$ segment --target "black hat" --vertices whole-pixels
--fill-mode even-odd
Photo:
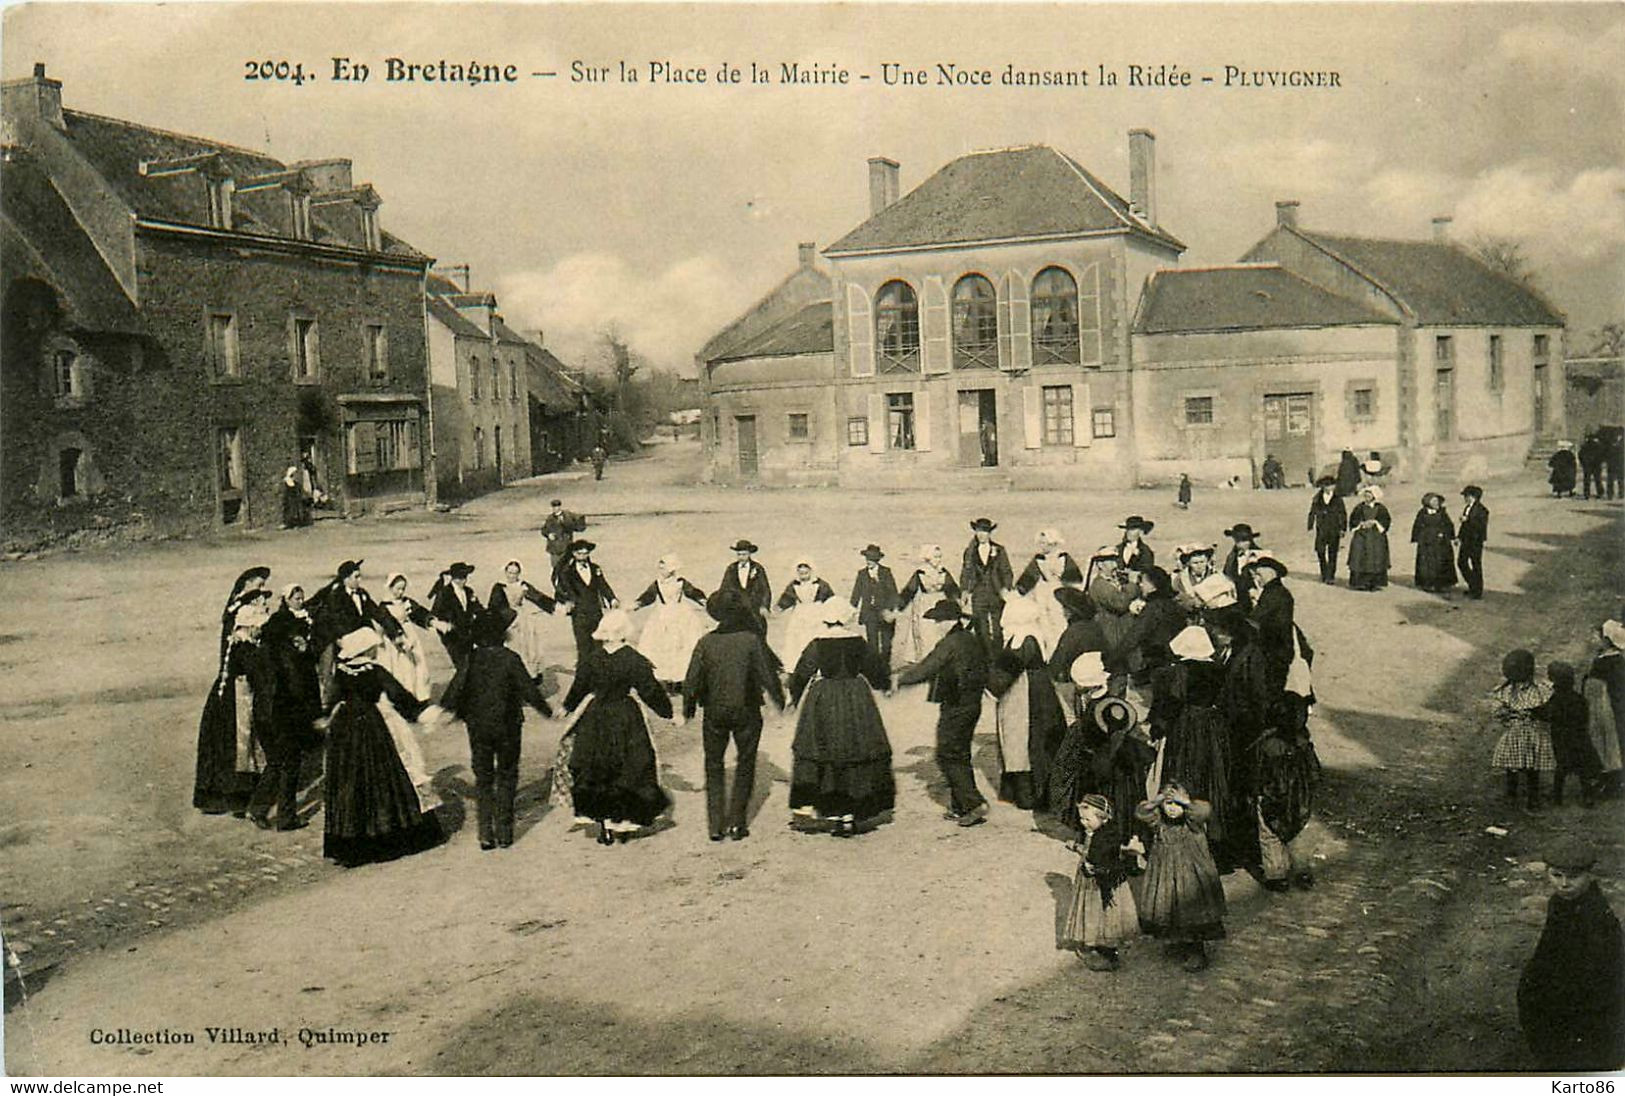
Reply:
[[[749,606],[740,592],[730,588],[716,590],[707,600],[706,608],[709,615],[720,624],[751,615]]]
[[[363,561],[361,560],[346,560],[340,564],[337,570],[337,576],[341,581],[350,575],[361,570]]]
[[[476,570],[474,566],[462,561],[458,561],[448,566],[445,571],[447,575],[453,578],[466,578]]]
[[[549,505],[555,507],[562,505],[562,499],[554,498],[550,500]]]
[[[1421,500],[1421,505],[1426,507],[1429,499],[1438,499],[1438,505],[1442,508],[1446,499],[1441,493],[1434,491],[1429,491],[1424,493]]]
[[[1139,515],[1133,515],[1126,518],[1118,527],[1125,530],[1134,529],[1139,529],[1143,532],[1148,533],[1154,528],[1154,522],[1147,520]]]
[[[1283,578],[1287,576],[1289,572],[1287,566],[1282,561],[1272,554],[1263,553],[1256,556],[1246,563],[1244,569],[1256,568],[1261,566],[1270,568],[1276,571],[1279,577]]]
[[[872,561],[877,561],[884,557],[884,553],[876,544],[870,543],[859,553],[865,558]]]
[[[1093,704],[1093,719],[1097,728],[1109,736],[1137,725],[1140,716],[1132,703],[1121,698],[1108,696]]]
[[[980,517],[970,523],[970,527],[974,530],[981,530],[991,532],[997,528],[997,524],[990,519],[985,517]]]
[[[1225,530],[1223,535],[1236,539],[1257,540],[1259,535],[1249,524],[1243,522]]]
[[[957,601],[951,598],[944,597],[924,613],[924,618],[936,622],[950,623],[969,618]]]
[[[473,642],[478,645],[488,647],[501,646],[505,641],[507,631],[518,614],[513,609],[505,607],[492,607],[485,610],[476,618],[471,629]]]
[[[1567,872],[1589,871],[1594,867],[1597,859],[1595,851],[1582,840],[1571,838],[1562,838],[1550,849],[1545,853],[1547,866]]]
[[[1460,494],[1463,496],[1469,496],[1476,499],[1481,499],[1483,495],[1483,489],[1479,486],[1474,484],[1470,484],[1462,488]]]
[[[593,551],[596,547],[595,543],[585,539],[576,539],[571,542],[569,546],[569,552],[573,553],[579,550]]]
[[[1053,596],[1062,607],[1069,621],[1094,619],[1096,613],[1095,606],[1084,591],[1068,586],[1061,586],[1055,589]]]
[[[1323,475],[1316,480],[1316,487],[1322,487],[1335,486],[1336,482],[1336,477],[1329,475]]]
[[[735,552],[745,552],[754,553],[760,550],[757,546],[746,538],[741,538],[736,541],[731,550]]]

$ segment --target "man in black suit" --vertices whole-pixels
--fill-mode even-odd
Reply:
[[[1482,502],[1483,489],[1476,485],[1468,485],[1460,492],[1466,501],[1459,523],[1457,535],[1459,569],[1467,585],[1467,597],[1480,600],[1483,595],[1483,550],[1487,537],[1489,513]]]
[[[437,579],[430,591],[431,614],[450,627],[440,633],[440,638],[456,670],[462,670],[473,648],[472,625],[476,617],[483,611],[483,606],[466,581],[476,568],[460,561],[449,566]]]
[[[360,628],[373,627],[392,641],[399,641],[404,633],[401,625],[392,614],[378,605],[361,585],[363,560],[346,560],[339,565],[334,579],[309,599],[312,622],[312,639],[319,654],[318,673],[323,705],[331,699],[335,661],[334,647],[343,636]]]
[[[606,610],[619,607],[619,602],[602,569],[590,558],[597,545],[590,541],[579,538],[570,544],[571,559],[562,564],[554,576],[555,594],[558,601],[569,604],[577,655],[577,666],[593,650],[594,641],[592,637]]]
[[[506,633],[516,614],[511,610],[485,610],[470,625],[473,648],[443,695],[441,706],[465,722],[469,739],[472,771],[475,777],[479,844],[483,851],[513,844],[514,811],[520,755],[524,705],[529,704],[544,716],[552,716],[551,708],[526,670],[520,654],[504,646]]]
[[[732,548],[736,555],[736,563],[725,569],[718,590],[728,589],[740,593],[755,616],[755,630],[765,638],[767,631],[767,622],[773,601],[771,588],[766,569],[752,558],[758,547],[748,540],[740,538]]]
[[[765,695],[781,712],[786,702],[775,664],[755,626],[757,616],[736,590],[719,590],[711,596],[706,609],[719,624],[716,630],[699,638],[692,655],[683,686],[684,719],[692,719],[699,707],[705,709],[702,730],[709,832],[711,841],[721,841],[725,835],[739,841],[749,835],[746,814],[755,783],[756,756],[763,727],[762,708]],[[736,764],[732,796],[728,798],[725,780],[725,753],[730,736],[735,746]]]
[[[1324,584],[1334,584],[1339,555],[1340,542],[1348,526],[1346,505],[1336,492],[1336,479],[1328,474],[1317,481],[1317,490],[1308,512],[1306,530],[1314,532],[1314,543],[1319,563],[1321,580]]]
[[[936,730],[936,760],[950,788],[950,809],[944,817],[966,827],[986,821],[988,803],[976,787],[971,758],[971,748],[988,674],[988,656],[984,646],[969,625],[971,619],[954,600],[944,598],[924,614],[926,619],[954,625],[923,660],[900,671],[895,683],[900,686],[930,681],[928,700],[940,706]]]
[[[851,604],[857,608],[859,622],[864,626],[867,641],[886,667],[890,667],[896,615],[900,599],[893,573],[879,562],[885,554],[877,545],[871,543],[861,553],[867,565],[857,574],[850,599]]]
[[[556,573],[570,555],[570,545],[576,534],[586,530],[586,522],[583,517],[565,509],[560,499],[551,499],[549,514],[542,524],[540,531],[545,540],[550,562],[550,576]]]
[[[1004,547],[990,538],[997,524],[984,517],[971,522],[974,537],[964,552],[960,587],[970,598],[975,628],[990,656],[1003,648],[1001,622],[1004,594],[1014,586],[1013,571]]]

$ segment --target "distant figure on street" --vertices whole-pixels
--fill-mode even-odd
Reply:
[[[1453,560],[1452,545],[1455,538],[1455,529],[1444,507],[1444,497],[1436,492],[1427,492],[1423,497],[1421,507],[1413,521],[1411,540],[1416,547],[1415,584],[1420,589],[1434,593],[1443,593],[1456,585],[1456,574]]]
[[[1388,470],[1383,461],[1379,451],[1370,451],[1368,457],[1362,464],[1362,472],[1367,479],[1376,479],[1385,476]]]
[[[923,660],[902,670],[896,678],[897,686],[929,682],[928,701],[940,705],[936,731],[936,761],[949,786],[950,806],[945,818],[967,828],[986,821],[987,803],[977,788],[971,758],[971,748],[988,677],[989,657],[985,644],[971,627],[972,618],[954,600],[943,598],[925,615],[929,619],[954,625]]]
[[[1483,552],[1488,530],[1489,512],[1482,502],[1483,489],[1476,485],[1468,485],[1460,492],[1465,501],[1455,537],[1458,549],[1457,562],[1463,579],[1467,586],[1467,597],[1480,600],[1483,595]]]
[[[1558,442],[1558,448],[1547,461],[1550,470],[1549,481],[1553,491],[1553,497],[1573,497],[1576,480],[1577,461],[1573,448],[1573,443],[1567,440]]]
[[[1547,875],[1553,888],[1541,937],[1521,976],[1517,992],[1519,1022],[1528,1045],[1542,1070],[1562,1073],[1616,1071],[1625,1061],[1625,951],[1619,922],[1593,876],[1596,856],[1588,846],[1570,838],[1546,853]]]
[[[1284,488],[1285,484],[1284,470],[1279,460],[1272,454],[1267,454],[1261,469],[1261,477],[1263,489],[1270,490]]]
[[[1309,508],[1306,529],[1314,533],[1314,545],[1319,562],[1321,582],[1334,585],[1341,540],[1348,528],[1347,506],[1335,491],[1336,481],[1332,476],[1323,476],[1317,483],[1317,490]]]
[[[1179,508],[1188,510],[1192,501],[1193,489],[1188,473],[1181,473],[1176,500],[1176,504]]]
[[[1259,534],[1247,523],[1241,522],[1224,531],[1224,536],[1231,538],[1232,545],[1222,566],[1222,572],[1235,585],[1236,601],[1244,611],[1250,611],[1253,603],[1253,589],[1251,581],[1242,575],[1245,558],[1259,549]]]
[[[1593,484],[1596,489],[1596,497],[1601,500],[1604,496],[1603,478],[1605,459],[1605,446],[1598,432],[1590,431],[1578,449],[1578,462],[1582,475],[1582,497],[1587,500],[1591,499]]]
[[[1625,431],[1616,429],[1604,434],[1603,458],[1607,498],[1612,501],[1616,496],[1616,489],[1625,497],[1625,483],[1621,482],[1622,467],[1625,463]]]
[[[1366,484],[1362,490],[1363,499],[1350,514],[1350,547],[1347,556],[1350,589],[1372,592],[1386,586],[1391,563],[1388,536],[1392,521],[1391,514],[1382,501],[1383,490],[1374,484]]]
[[[602,445],[595,445],[590,455],[591,462],[593,466],[596,480],[602,480],[604,468],[609,455]]]
[[[583,517],[564,508],[561,499],[553,498],[550,503],[551,510],[541,527],[540,531],[546,542],[546,549],[551,561],[549,576],[556,574],[560,566],[569,556],[569,547],[576,534],[586,531],[587,523]]]
[[[870,543],[860,553],[867,563],[857,574],[849,601],[858,610],[858,622],[863,627],[867,643],[888,669],[891,664],[891,654],[899,606],[899,594],[893,573],[880,562],[885,555],[878,545]]]
[[[302,482],[301,469],[296,465],[291,465],[286,469],[280,490],[281,495],[282,527],[286,529],[300,527],[310,524],[310,510]]]
[[[470,748],[471,768],[475,778],[479,847],[485,851],[512,846],[514,838],[514,811],[520,755],[524,705],[528,704],[544,716],[551,717],[551,709],[519,654],[505,645],[509,628],[515,618],[514,609],[492,607],[477,617],[471,627],[474,648],[447,688],[440,705],[466,723]]]
[[[1362,473],[1361,464],[1350,448],[1345,448],[1341,454],[1336,480],[1337,494],[1341,497],[1347,497],[1356,494],[1361,483]]]

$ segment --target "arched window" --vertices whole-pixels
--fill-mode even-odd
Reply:
[[[1050,267],[1040,272],[1034,279],[1031,296],[1031,324],[1034,365],[1080,362],[1078,285],[1070,273],[1058,267]]]
[[[875,312],[875,350],[879,372],[918,372],[921,368],[918,300],[913,289],[903,281],[893,281],[883,285],[876,297]]]
[[[967,274],[956,283],[953,293],[953,363],[956,368],[999,368],[997,305],[996,294],[992,283],[981,274]]]

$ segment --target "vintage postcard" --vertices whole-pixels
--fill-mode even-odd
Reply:
[[[3,1072],[36,1079],[315,1076],[1599,1073],[1625,1061],[1622,517],[1625,371],[1625,6],[1573,3],[28,3],[3,10],[0,170],[0,925],[5,971]]]

